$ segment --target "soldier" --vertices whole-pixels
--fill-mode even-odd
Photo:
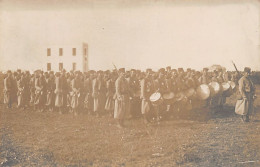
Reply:
[[[105,101],[105,95],[106,87],[105,83],[103,79],[103,73],[102,71],[98,71],[97,73],[97,77],[93,80],[92,91],[93,89],[92,95],[94,102],[94,113],[97,115],[95,116],[100,116],[103,111],[104,111]]]
[[[26,71],[24,77],[22,78],[24,83],[24,97],[25,107],[29,107],[30,97],[30,75],[29,71]]]
[[[160,69],[159,69],[158,73],[159,73],[158,77],[154,82],[155,91],[157,91],[161,93],[162,96],[163,94],[168,92],[167,86],[165,78],[165,70],[166,69],[162,68]],[[158,106],[156,106],[154,107],[156,114],[156,118],[158,124],[162,118],[163,114],[166,110],[167,108],[166,104],[163,103]]]
[[[55,101],[55,94],[54,92],[55,88],[55,84],[54,77],[52,73],[51,74],[47,74],[46,72],[45,76],[46,80],[46,88],[47,94],[46,101],[46,105],[48,109],[48,110],[52,112],[54,107]]]
[[[118,71],[119,75],[115,83],[115,90],[116,88],[115,97],[115,102],[114,117],[118,122],[118,127],[120,127],[120,128],[124,126],[124,122],[126,111],[127,113],[127,109],[129,102],[129,94],[128,83],[125,78],[125,70],[124,68],[120,68]]]
[[[203,72],[202,75],[199,80],[201,84],[209,84],[210,80],[210,78],[208,72],[208,68],[203,68]]]
[[[106,82],[106,90],[107,88],[106,97],[105,109],[111,116],[112,118],[114,109],[115,100],[114,102],[115,87],[116,75],[112,73],[108,78],[108,80]]]
[[[146,72],[146,76],[141,81],[141,97],[140,97],[142,101],[141,106],[141,112],[143,116],[145,124],[149,123],[148,115],[151,111],[152,110],[152,106],[150,101],[149,99],[152,94],[153,92],[154,94],[154,86],[152,80],[151,71],[152,71],[151,69],[147,69]]]
[[[16,78],[17,80],[17,90],[18,88],[17,95],[17,103],[18,101],[17,106],[18,108],[23,109],[21,108],[25,109],[25,101],[24,96],[25,92],[24,91],[25,83],[23,79],[23,74],[21,74]]]
[[[64,104],[64,99],[63,84],[61,76],[59,72],[58,72],[54,75],[56,76],[55,81],[55,91],[54,91],[56,96],[55,97],[55,107],[57,107],[60,114],[62,114],[62,108]]]
[[[36,72],[33,73],[35,74],[32,74],[29,84],[30,88],[30,104],[33,105],[34,105],[35,97],[35,90],[36,92],[35,87],[35,82],[36,76],[35,78]]]
[[[72,111],[76,117],[77,113],[78,115],[78,109],[80,101],[79,102],[80,93],[81,89],[80,91],[81,82],[80,77],[79,75],[81,75],[77,72],[74,79],[71,82],[71,86],[72,90],[71,95],[71,107]]]
[[[92,89],[93,75],[94,71],[92,70],[88,72],[85,77],[84,82],[85,97],[84,102],[84,107],[87,111],[88,115],[89,113],[90,115],[93,110],[93,104]]]
[[[13,89],[12,85],[13,87],[12,82],[13,82],[12,73],[13,72],[9,71],[8,70],[6,78],[4,80],[4,102],[7,106],[8,108],[12,108],[12,98],[11,94],[13,90],[11,89]]]
[[[239,81],[239,91],[244,101],[243,104],[244,107],[243,107],[241,115],[242,115],[242,120],[245,122],[249,122],[249,115],[252,114],[254,108],[253,106],[254,98],[256,97],[255,94],[255,87],[250,77],[250,75],[251,69],[249,67],[245,67],[244,70],[244,75]]]
[[[129,78],[127,78],[128,83],[129,87],[130,99],[129,113],[126,113],[130,115],[130,117],[135,117],[139,114],[140,110],[140,94],[137,93],[140,91],[140,85],[138,80],[136,76],[136,72],[133,68],[130,72],[130,74]]]
[[[35,102],[34,100],[35,109],[38,109],[39,112],[43,112],[44,108],[44,106],[46,99],[45,100],[46,96],[46,84],[45,79],[42,73],[42,71],[38,71],[36,76],[35,83],[35,90],[36,88],[35,95]]]

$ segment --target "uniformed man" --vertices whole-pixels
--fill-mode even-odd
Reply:
[[[105,107],[106,113],[107,111],[112,118],[113,115],[114,108],[115,102],[114,98],[115,90],[115,82],[117,78],[116,77],[115,73],[111,73],[113,74],[109,74],[108,78],[106,82],[106,100]]]
[[[55,88],[55,80],[53,74],[49,74],[47,73],[45,74],[46,82],[46,88],[47,92],[46,105],[47,109],[52,112],[54,108],[55,102],[55,92],[54,94]]]
[[[127,79],[129,87],[130,98],[129,113],[126,113],[130,116],[128,117],[137,117],[140,112],[140,94],[138,94],[138,92],[140,93],[140,84],[136,76],[136,72],[133,68],[132,70],[131,68],[130,75]]]
[[[127,113],[127,108],[129,105],[129,92],[128,83],[125,78],[124,73],[125,75],[125,70],[124,68],[120,68],[118,71],[119,75],[115,83],[115,90],[116,88],[115,97],[115,104],[114,117],[118,122],[118,127],[122,127],[124,126],[124,122],[126,111]]]
[[[35,105],[35,109],[38,109],[39,112],[43,112],[44,110],[44,106],[46,105],[44,105],[46,101],[46,83],[45,79],[43,75],[43,72],[39,70],[36,74],[35,87],[36,91],[35,92],[35,99],[34,103]]]
[[[12,79],[13,80],[11,71],[9,70],[7,73],[7,75],[5,79],[4,80],[4,102],[7,106],[8,108],[12,108],[12,97],[11,95],[13,87],[12,86],[12,81],[13,83]]]
[[[63,84],[62,79],[60,73],[61,72],[58,72],[54,75],[56,75],[55,82],[55,107],[58,108],[59,113],[61,114],[62,112],[62,108],[64,104],[64,99]]]
[[[142,79],[140,85],[141,83],[141,97],[140,97],[142,101],[141,106],[141,112],[143,116],[145,124],[147,124],[149,122],[148,115],[151,111],[152,110],[152,106],[149,97],[150,99],[151,94],[155,92],[154,87],[152,80],[151,71],[152,71],[151,69],[147,69],[145,78]]]
[[[242,104],[246,107],[243,107],[244,111],[242,113],[242,120],[245,122],[249,122],[249,117],[252,113],[254,109],[253,102],[254,102],[255,94],[255,87],[250,77],[251,69],[249,67],[245,67],[244,70],[244,75],[239,81],[239,91],[244,101],[244,104]]]
[[[77,114],[78,116],[78,111],[80,103],[79,99],[80,97],[80,90],[81,84],[80,75],[78,72],[75,74],[75,78],[71,81],[71,89],[72,87],[71,96],[71,107],[72,111],[76,117]]]
[[[210,78],[208,72],[208,68],[203,68],[202,76],[199,78],[201,79],[199,79],[201,84],[209,84],[210,80]]]
[[[91,71],[90,71],[85,75],[84,82],[84,89],[85,93],[84,106],[85,109],[88,114],[91,114],[93,110],[93,104],[92,89],[93,73],[92,69]]]
[[[97,73],[97,77],[93,80],[92,91],[93,89],[92,95],[94,102],[94,112],[96,115],[97,116],[101,116],[102,112],[104,112],[105,103],[106,95],[105,97],[106,91],[106,87],[105,83],[103,79],[103,71],[98,71]]]
[[[18,75],[16,79],[17,81],[17,90],[18,88],[17,95],[17,107],[20,109],[25,109],[25,98],[24,100],[25,90],[24,92],[25,83],[23,79],[23,74],[19,74],[21,75]]]

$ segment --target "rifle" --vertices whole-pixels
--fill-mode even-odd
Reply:
[[[232,60],[232,63],[235,69],[239,76],[240,78],[241,75],[236,66],[234,62]]]
[[[118,74],[119,74],[118,70],[114,63],[112,62],[113,65]]]

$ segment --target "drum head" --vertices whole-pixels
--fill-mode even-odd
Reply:
[[[194,95],[195,93],[195,89],[191,88],[185,91],[185,96],[189,98],[190,97]]]
[[[172,92],[167,93],[163,94],[163,98],[166,100],[170,100],[174,98],[174,93]]]
[[[233,90],[234,88],[235,90],[236,85],[235,82],[231,81],[228,81],[228,82]]]
[[[221,87],[219,83],[215,82],[210,82],[212,83],[209,83],[210,92],[212,96],[216,95],[216,94],[220,93]]]
[[[150,101],[152,102],[155,102],[159,100],[161,98],[161,94],[158,92],[153,93],[150,97]]]
[[[210,94],[210,90],[208,85],[204,84],[203,84],[199,86],[196,90],[197,97],[202,100],[205,100],[209,98]]]
[[[185,95],[183,92],[178,92],[180,93],[177,93],[175,97],[176,101],[180,101],[184,99]]]
[[[230,89],[230,87],[231,87],[229,83],[225,82],[223,84],[222,82],[222,87],[224,92]]]

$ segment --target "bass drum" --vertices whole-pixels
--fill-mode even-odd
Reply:
[[[196,92],[194,88],[190,88],[184,91],[185,96],[189,99],[194,99],[196,96]]]
[[[196,97],[201,100],[207,100],[210,96],[210,89],[208,85],[204,84],[200,85],[196,90]]]
[[[169,92],[164,94],[163,95],[163,99],[166,103],[167,104],[172,104],[174,101],[175,94],[173,92]]]
[[[157,106],[163,103],[163,99],[161,95],[161,93],[157,92],[154,93],[150,96],[150,100],[152,104],[152,105]]]
[[[227,97],[231,96],[232,94],[232,89],[229,83],[228,82],[224,82],[223,84],[222,82],[223,91],[223,95]]]
[[[213,97],[221,93],[222,89],[221,85],[217,82],[211,82],[210,84],[209,82],[210,93],[211,97]]]
[[[184,93],[182,92],[178,92],[175,97],[175,101],[178,102],[179,102],[185,99],[186,97]]]
[[[234,89],[235,91],[237,84],[236,86],[235,82],[231,81],[228,81],[228,82],[230,85],[233,91]]]

